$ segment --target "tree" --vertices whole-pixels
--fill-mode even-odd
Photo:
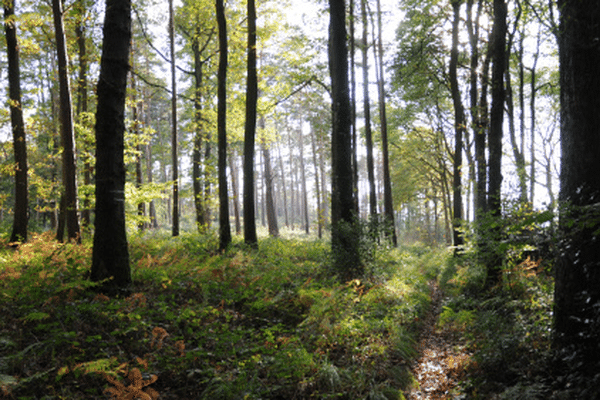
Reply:
[[[362,55],[363,85],[363,106],[365,129],[365,135],[367,158],[367,168],[369,187],[369,206],[370,216],[375,224],[377,223],[377,203],[375,181],[373,147],[372,132],[370,106],[369,88],[368,39],[368,24],[366,0],[361,0],[362,32],[361,51]]]
[[[103,41],[101,62],[97,90],[98,101],[96,115],[96,199],[95,228],[93,246],[91,276],[91,281],[100,281],[111,278],[110,286],[125,287],[132,282],[126,233],[125,216],[125,174],[124,159],[125,105],[129,56],[131,36],[131,0],[106,0],[106,7],[103,31]]]
[[[459,50],[458,49],[458,42],[461,0],[452,0],[452,7],[454,16],[452,26],[452,45],[450,62],[449,67],[449,77],[454,110],[454,123],[455,141],[453,169],[453,245],[459,247],[463,245],[463,239],[461,229],[463,215],[462,208],[462,165],[463,137],[466,130],[466,125],[464,109],[458,84],[457,71]]]
[[[172,207],[172,236],[179,236],[179,201],[178,150],[178,131],[177,126],[178,122],[177,115],[177,86],[175,58],[174,18],[173,0],[169,0],[169,35],[171,66],[171,88],[172,92],[171,105],[171,143],[172,165],[173,204]]]
[[[246,110],[244,145],[244,181],[243,204],[244,226],[244,239],[246,243],[252,246],[257,246],[257,238],[255,217],[254,186],[254,161],[257,114],[258,83],[257,76],[256,45],[256,9],[254,0],[247,0],[248,24],[247,67]]]
[[[379,61],[377,71],[379,109],[381,129],[382,155],[383,171],[384,201],[384,221],[386,225],[386,233],[391,239],[394,246],[398,245],[394,221],[394,212],[392,191],[389,156],[388,139],[388,130],[386,104],[384,81],[383,50],[381,4],[380,0],[377,0],[378,30],[378,41],[377,45],[378,51],[378,59]]]
[[[596,40],[600,35],[600,3],[594,0],[580,1],[559,0],[558,4],[561,11],[559,42],[561,101],[561,140],[562,156],[560,198],[563,207],[560,222],[563,238],[559,260],[556,270],[554,322],[555,332],[554,339],[557,348],[566,350],[565,356],[572,358],[575,350],[575,360],[583,359],[582,372],[597,373],[597,368],[592,368],[590,363],[597,363],[600,358],[600,247],[597,242],[600,219],[599,197],[600,193],[600,176],[597,172],[600,167],[600,159],[597,153],[600,146],[600,77],[596,68],[600,63],[600,49]]]
[[[66,42],[63,24],[63,13],[61,0],[52,0],[52,4],[58,61],[58,69],[60,92],[60,118],[61,128],[63,185],[64,193],[64,204],[61,199],[61,214],[64,213],[61,217],[66,219],[67,234],[69,240],[81,241],[78,217],[78,213],[75,147],[72,106],[69,81],[69,77]],[[60,229],[57,235],[59,240],[62,240],[63,233]]]
[[[215,0],[218,27],[219,47],[218,92],[218,115],[217,119],[218,141],[218,172],[219,194],[219,216],[220,250],[224,250],[228,247],[232,240],[231,236],[229,216],[227,180],[227,135],[226,124],[227,102],[227,71],[228,57],[227,26],[223,0]]]
[[[28,173],[26,139],[21,96],[19,54],[14,7],[15,0],[4,0],[5,31],[7,48],[8,68],[9,100],[15,162],[15,202],[13,226],[10,242],[27,241],[28,213]]]
[[[329,39],[329,65],[332,87],[332,221],[332,247],[335,258],[335,268],[338,272],[341,279],[349,279],[362,274],[363,270],[358,252],[359,234],[355,226],[356,220],[353,190],[352,150],[351,131],[351,110],[349,93],[348,70],[348,57],[345,10],[345,0],[329,0],[330,16]]]
[[[501,169],[503,129],[505,96],[504,83],[503,79],[506,66],[506,42],[507,22],[506,24],[507,10],[505,0],[493,0],[494,20],[492,36],[491,51],[493,62],[491,87],[492,95],[492,102],[490,112],[490,125],[488,135],[489,158],[488,163],[488,210],[493,218],[501,218],[501,195],[502,173]],[[488,274],[485,287],[489,287],[499,282],[501,275],[500,265],[502,261],[493,256],[488,262]],[[497,228],[492,230],[493,242],[499,242],[501,233]],[[487,251],[494,252],[494,248]]]

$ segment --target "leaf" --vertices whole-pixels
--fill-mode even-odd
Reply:
[[[33,312],[29,314],[22,318],[22,320],[27,322],[34,321],[38,321],[47,319],[51,316],[49,314],[42,312]]]

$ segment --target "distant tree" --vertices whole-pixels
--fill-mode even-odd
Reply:
[[[21,91],[19,57],[19,49],[16,30],[15,9],[15,0],[3,0],[5,23],[5,32],[7,49],[8,71],[9,101],[15,162],[15,201],[13,227],[10,242],[27,241],[28,213],[28,173],[26,139],[21,96]]]
[[[554,340],[557,348],[565,351],[565,356],[577,362],[584,360],[581,364],[582,371],[595,375],[599,369],[591,365],[600,361],[600,247],[598,243],[598,231],[600,227],[600,158],[597,153],[600,146],[600,76],[597,69],[600,64],[600,48],[597,41],[600,36],[600,3],[594,0],[580,1],[559,0],[558,4],[560,11],[559,45],[561,100],[561,141],[562,155],[560,200],[564,208],[560,218],[560,227],[564,236],[561,246],[559,261],[556,268],[554,322],[555,330]],[[597,394],[597,375],[594,393]]]
[[[60,112],[62,156],[63,190],[63,200],[61,200],[61,218],[65,218],[68,239],[80,241],[80,230],[78,217],[76,156],[75,147],[73,117],[68,66],[66,41],[63,23],[63,13],[61,0],[52,0],[52,7],[54,19],[55,36],[57,52],[60,95]],[[60,241],[63,237],[63,232],[59,229],[57,236]]]
[[[257,70],[256,47],[256,9],[254,0],[247,0],[248,24],[247,63],[246,113],[244,143],[244,181],[243,204],[244,226],[244,239],[246,243],[253,246],[257,245],[257,238],[255,216],[255,200],[254,166],[255,140],[257,117],[257,103],[258,91]]]
[[[354,189],[352,162],[351,111],[348,74],[348,55],[346,25],[346,9],[344,0],[329,0],[330,16],[329,39],[329,67],[332,85],[332,234],[332,247],[335,258],[335,267],[342,280],[349,279],[362,274],[363,270],[359,255],[359,233],[356,226],[356,220],[353,187]]]
[[[125,216],[125,194],[124,135],[125,129],[124,118],[131,35],[131,0],[106,0],[106,5],[101,62],[97,90],[98,101],[96,115],[96,201],[95,224],[92,259],[91,280],[96,281],[113,278],[107,285],[121,287],[127,286],[132,282],[126,233]]]
[[[215,0],[218,27],[219,45],[218,92],[218,114],[217,118],[218,142],[218,167],[219,201],[220,204],[219,213],[220,250],[225,250],[232,241],[229,218],[229,214],[227,180],[227,135],[226,124],[227,102],[227,87],[226,83],[227,79],[228,50],[227,35],[227,26],[223,0]]]

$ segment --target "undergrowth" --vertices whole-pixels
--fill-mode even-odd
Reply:
[[[485,249],[494,248],[502,260],[502,281],[490,290],[485,290],[486,269],[484,264],[487,259],[476,246],[469,243],[461,256],[450,260],[440,275],[441,286],[447,296],[438,322],[440,327],[454,333],[465,341],[468,347],[475,355],[468,381],[464,384],[471,399],[557,399],[561,396],[553,386],[551,345],[553,293],[554,289],[553,270],[554,255],[549,247],[552,242],[544,239],[542,226],[547,220],[547,213],[536,214],[530,210],[517,210],[499,223],[504,234],[501,243],[486,243]]]
[[[156,399],[280,399],[330,398],[353,399],[403,399],[402,391],[413,382],[408,366],[415,356],[415,339],[420,319],[430,303],[428,281],[436,276],[447,255],[417,246],[395,249],[380,247],[371,251],[367,277],[342,283],[329,273],[329,243],[317,240],[262,239],[258,251],[236,242],[226,253],[217,253],[215,235],[183,235],[178,238],[155,235],[130,239],[130,251],[134,282],[129,296],[110,298],[95,290],[95,285],[88,280],[92,244],[58,244],[50,234],[40,234],[14,251],[1,242],[0,262],[0,397],[15,399]]]

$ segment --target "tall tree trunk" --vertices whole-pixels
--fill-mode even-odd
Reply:
[[[463,217],[462,194],[462,164],[463,138],[466,128],[464,109],[457,77],[458,57],[458,41],[461,0],[453,0],[452,3],[454,19],[452,25],[452,43],[451,56],[449,68],[449,76],[454,110],[455,124],[454,122],[455,141],[453,168],[453,243],[456,249],[455,253],[464,243],[463,237],[461,231]]]
[[[67,237],[71,240],[81,241],[78,214],[76,167],[75,145],[71,96],[69,84],[69,76],[66,45],[62,16],[63,14],[61,0],[52,0],[55,34],[57,49],[58,69],[60,92],[60,110],[61,132],[63,171],[63,184],[65,200],[65,206],[64,210],[66,218]]]
[[[377,0],[378,32],[378,57],[379,61],[378,68],[378,90],[379,110],[381,130],[383,173],[384,203],[384,218],[386,235],[391,238],[393,246],[397,246],[397,239],[394,221],[394,212],[389,160],[388,137],[387,114],[386,109],[384,69],[383,64],[383,38],[381,2]]]
[[[266,213],[268,228],[270,236],[275,237],[279,237],[279,230],[277,220],[276,210],[273,192],[274,179],[271,166],[271,158],[269,145],[263,140],[261,144],[264,162],[265,198]],[[265,129],[264,117],[261,115],[260,121],[261,129]]]
[[[152,162],[152,146],[149,142],[145,147],[146,168],[147,176],[147,181],[150,185],[153,181]],[[154,229],[158,228],[157,216],[156,213],[155,201],[156,200],[152,199],[149,204],[148,214],[149,220],[149,224],[150,228]]]
[[[86,29],[84,24],[85,18],[85,0],[78,0],[77,5],[79,15],[76,22],[75,32],[78,46],[79,64],[79,72],[77,90],[77,101],[76,112],[79,118],[88,112],[88,61],[86,39]],[[90,208],[91,206],[89,196],[85,194],[81,215],[81,222],[82,226],[86,227],[90,225],[91,217]],[[84,160],[83,183],[87,186],[91,184],[92,174],[92,167],[90,163],[90,157],[86,156]],[[83,151],[88,151],[91,144],[86,141],[86,149]],[[82,123],[81,118],[78,122]]]
[[[356,39],[355,28],[356,24],[355,7],[355,0],[349,0],[349,21],[350,69],[350,91],[351,113],[352,160],[353,176],[353,180],[354,184],[353,193],[355,197],[355,212],[357,216],[359,211],[358,188],[359,177],[358,166],[358,137],[356,119],[357,121],[356,102],[356,63],[355,59],[356,51]],[[362,2],[364,0],[358,0]]]
[[[283,193],[283,207],[286,227],[289,227],[288,206],[287,186],[285,178],[285,172],[281,150],[280,146],[278,146],[278,157],[279,165],[281,173],[281,185]]]
[[[241,223],[239,201],[240,198],[239,193],[239,188],[238,169],[236,160],[237,158],[237,153],[233,148],[229,154],[229,165],[231,173],[232,189],[232,201],[234,217],[235,229],[236,234],[239,235],[242,233],[242,228]]]
[[[132,118],[134,134],[139,138],[141,135],[140,125],[141,125],[140,105],[141,103],[138,98],[137,85],[135,74],[131,74],[132,110]],[[135,177],[136,190],[141,190],[143,182],[142,169],[142,149],[141,140],[138,138],[136,146]],[[138,226],[138,230],[142,231],[146,228],[143,219],[145,212],[145,202],[140,202],[137,206],[137,213],[139,218]],[[132,59],[132,65],[135,63]],[[132,58],[133,60],[133,53]]]
[[[301,179],[302,203],[301,201],[302,208],[302,212],[300,213],[303,217],[303,224],[305,232],[308,235],[310,232],[309,220],[308,209],[308,195],[305,164],[304,155],[304,135],[301,129],[299,135],[299,158]]]
[[[252,246],[256,246],[258,242],[256,230],[254,192],[255,188],[254,177],[254,164],[255,140],[257,113],[257,99],[258,95],[256,41],[256,9],[254,0],[248,0],[247,4],[248,22],[247,65],[246,111],[244,145],[244,184],[243,203],[244,225],[244,239],[246,243]]]
[[[475,203],[475,216],[477,221],[480,221],[484,215],[488,210],[487,199],[487,170],[488,162],[486,158],[486,133],[489,128],[488,97],[489,78],[491,55],[491,51],[488,49],[482,68],[480,99],[478,107],[475,140],[475,157],[477,161],[476,184],[477,191]]]
[[[323,223],[323,213],[321,205],[321,199],[322,199],[320,187],[319,167],[318,162],[315,134],[314,130],[311,130],[311,145],[313,157],[313,161],[315,173],[315,188],[316,192],[317,212],[317,220],[318,238],[321,239],[322,237]]]
[[[169,34],[171,65],[171,86],[172,90],[171,107],[171,125],[172,130],[171,135],[172,174],[173,195],[172,216],[172,236],[179,236],[179,200],[178,147],[177,91],[177,87],[175,59],[174,18],[173,0],[169,0]]]
[[[502,173],[501,169],[503,129],[505,94],[503,79],[506,67],[506,39],[507,25],[506,21],[507,11],[505,0],[493,0],[494,21],[491,46],[493,62],[492,77],[492,103],[490,113],[490,126],[488,136],[489,143],[488,186],[488,208],[493,218],[501,218],[501,195]],[[490,287],[499,282],[501,278],[501,261],[498,256],[493,256],[488,265],[488,274],[485,287]],[[500,241],[502,232],[498,228],[491,231],[492,239],[491,243]],[[497,249],[487,249],[493,253]]]
[[[597,232],[600,227],[600,209],[598,200],[600,193],[600,158],[598,154],[600,142],[600,76],[597,69],[600,64],[600,48],[597,41],[600,36],[600,2],[592,0],[582,1],[559,0],[558,5],[561,11],[560,22],[559,47],[561,102],[561,137],[562,161],[560,179],[560,199],[563,208],[559,218],[563,238],[556,267],[554,321],[556,349],[563,350],[562,356],[581,366],[579,372],[593,376],[597,374],[600,357],[600,308],[600,249]],[[597,394],[597,379],[589,386]]]
[[[15,201],[13,225],[10,242],[27,242],[28,212],[28,169],[27,160],[26,137],[21,98],[19,55],[14,7],[14,1],[8,2],[4,1],[5,30],[7,50],[10,109],[15,165]]]
[[[228,247],[232,240],[230,227],[227,182],[227,135],[226,124],[227,102],[227,88],[226,84],[228,59],[227,26],[223,0],[216,0],[216,12],[219,34],[219,57],[218,80],[218,114],[217,119],[218,141],[218,170],[219,192],[219,218],[220,250],[224,250]]]
[[[354,227],[356,223],[355,204],[353,193],[354,183],[352,165],[351,116],[351,108],[349,94],[348,69],[348,58],[345,10],[345,0],[330,0],[329,55],[329,65],[332,87],[332,248],[336,257],[335,266],[342,280],[349,279],[363,274],[363,269],[358,252],[359,234]]]
[[[192,180],[193,186],[194,202],[196,213],[196,222],[199,231],[204,231],[208,225],[208,220],[205,209],[205,194],[202,189],[202,159],[201,155],[203,138],[202,107],[203,66],[199,41],[200,33],[197,31],[192,44],[194,59],[194,76],[195,80],[194,103],[194,115],[195,129],[192,156]]]
[[[537,41],[536,50],[533,57],[533,63],[531,68],[530,87],[530,101],[529,105],[530,111],[530,171],[530,193],[529,198],[531,203],[534,204],[535,196],[536,172],[535,138],[536,136],[536,117],[537,77],[536,75],[537,71],[537,64],[539,59],[541,36],[541,27],[537,35]]]
[[[126,233],[125,214],[125,198],[124,194],[125,180],[124,152],[125,108],[129,54],[131,37],[131,0],[107,0],[103,36],[103,46],[97,92],[98,99],[96,115],[96,211],[91,273],[92,282],[113,278],[107,285],[121,287],[128,286],[132,282]]]
[[[366,6],[366,0],[361,0],[362,32],[362,41],[361,46],[363,78],[363,106],[365,129],[366,150],[367,162],[367,169],[369,188],[369,206],[370,216],[373,223],[377,224],[377,203],[374,168],[373,145],[371,123],[369,88],[369,74],[368,51],[368,20]]]

